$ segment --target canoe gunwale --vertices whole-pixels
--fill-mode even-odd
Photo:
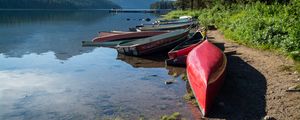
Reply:
[[[176,59],[178,57],[185,55],[187,56],[190,51],[194,48],[198,45],[202,43],[202,42],[206,40],[202,40],[203,38],[203,36],[198,31],[196,32],[189,38],[176,46],[168,52],[168,57],[171,59]],[[197,38],[197,34],[198,32],[201,36],[201,38]],[[187,54],[186,55],[186,51],[189,51]],[[185,47],[180,47],[182,46],[187,46]],[[193,43],[194,41],[196,42],[194,43]],[[197,43],[196,41],[197,40]]]
[[[156,49],[160,49],[170,45],[174,44],[183,40],[184,39],[186,39],[186,36],[184,36],[180,38],[172,42],[171,42],[164,44],[161,46],[154,48],[155,47],[145,50],[145,52],[139,52],[140,54],[144,54],[149,53],[150,50],[150,52],[155,50]]]
[[[203,39],[202,35],[201,38],[194,38],[197,33],[197,31],[193,36],[186,40],[181,43],[172,49],[170,52],[172,51],[176,52],[183,49],[190,47],[189,46],[182,48],[178,48],[179,46],[188,45],[196,45],[201,43],[205,40],[201,40]],[[198,42],[189,44],[185,44],[185,43],[190,41],[194,41],[195,40],[200,40]]]
[[[141,26],[146,26],[157,25],[161,25],[174,24],[174,25],[179,24],[183,24],[197,21],[194,19],[176,19],[172,21],[157,21],[154,23],[145,24],[141,24]]]
[[[114,41],[99,42],[87,41],[82,41],[82,47],[104,47],[115,48],[119,43],[124,42],[129,42],[135,39],[131,39],[129,40]]]
[[[170,54],[176,53],[180,51],[185,50],[191,47],[195,47],[203,42],[205,40],[200,40],[199,42],[192,44],[190,44],[190,46],[180,49],[175,50],[175,48],[173,49],[169,52],[167,53]],[[179,46],[179,45],[178,44],[178,46]],[[176,47],[177,47],[177,46],[176,45]]]
[[[144,44],[133,44],[133,45],[126,45],[126,46],[124,46],[122,45],[122,46],[117,46],[117,47],[138,47],[138,46],[146,45],[146,44],[151,44],[158,41],[165,40],[165,39],[157,40],[157,41],[152,41],[148,43],[144,43]],[[181,36],[181,35],[173,36],[172,38],[169,38],[169,39],[176,39],[177,36]],[[177,38],[180,39],[180,38]],[[182,34],[183,35],[183,34]]]
[[[160,36],[158,37],[158,36],[153,36],[152,38],[150,37],[149,38],[141,39],[140,41],[142,41],[143,40],[143,43],[132,43],[131,45],[122,45],[122,43],[120,43],[120,45],[118,45],[118,47],[136,47],[141,45],[145,45],[150,43],[154,43],[154,42],[161,41],[161,40],[165,40],[165,39],[176,39],[176,38],[179,38],[180,36],[187,36],[187,34],[190,31],[186,29],[182,29],[182,30],[177,30],[177,32],[179,31],[181,33],[175,34],[175,31],[172,32],[168,32],[168,33],[160,34]],[[166,37],[166,36],[164,36],[165,34],[171,34],[171,35],[169,35],[170,37]],[[149,39],[153,39],[153,37],[157,37],[156,40],[149,40]],[[163,38],[158,38],[162,36]],[[145,39],[148,39],[148,40],[145,40]],[[173,35],[174,33],[175,35]],[[173,33],[173,34],[170,33]],[[138,41],[139,39],[137,40]]]
[[[135,29],[138,31],[146,31],[161,30],[169,30],[181,28],[188,28],[190,26],[197,25],[198,23],[197,21],[193,21],[189,23],[182,24],[168,25],[169,24],[163,25],[155,25],[151,27],[152,26],[144,27],[139,27]]]
[[[127,40],[143,38],[150,37],[162,34],[168,33],[170,31],[144,31],[142,32],[123,32],[125,33],[118,32],[114,33],[116,32],[103,32],[101,33],[107,34],[109,35],[100,36],[96,37],[91,41],[96,42],[103,42],[118,41]]]
[[[142,44],[137,44],[122,46],[119,45],[115,48],[117,48],[118,52],[128,55],[132,55],[137,56],[143,55],[149,53],[155,52],[160,50],[161,49],[167,48],[174,44],[179,42],[187,38],[187,37],[189,30],[186,30],[181,33],[176,35],[171,36],[173,37],[168,37],[161,39],[157,40]],[[169,41],[167,40],[172,40],[169,42],[163,43],[159,45],[156,45],[153,47],[148,48],[140,50],[139,48],[140,48],[147,45],[151,44],[155,44],[156,42],[163,41]],[[120,44],[122,44],[121,42]]]

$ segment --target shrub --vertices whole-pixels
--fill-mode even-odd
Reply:
[[[203,26],[209,26],[213,25],[224,33],[225,37],[238,42],[255,47],[259,48],[274,49],[290,54],[293,52],[300,52],[300,11],[298,10],[300,7],[300,0],[291,0],[288,5],[275,3],[270,5],[263,3],[258,2],[249,4],[232,4],[227,6],[218,4],[211,8],[209,8],[198,10],[178,11],[174,11],[165,16],[173,18],[185,15],[189,15],[199,18],[199,23]],[[298,55],[293,54],[294,58],[299,58]]]

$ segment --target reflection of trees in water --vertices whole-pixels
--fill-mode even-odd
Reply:
[[[0,8],[3,9],[102,9],[106,8],[107,9],[116,8],[120,8],[120,6],[116,5],[116,4],[109,0],[1,0],[0,3]]]
[[[24,11],[0,11],[0,26],[1,24],[8,25],[18,24],[29,23],[42,23],[49,22],[68,21],[90,23],[96,22],[100,19],[101,19],[113,14],[109,14],[108,11],[103,11],[99,10],[95,11],[95,10],[88,11],[62,10],[26,10]]]
[[[167,56],[163,54],[153,54],[149,56],[140,57],[128,56],[122,54],[118,54],[117,59],[125,62],[131,65],[132,67],[137,68],[166,68],[168,70],[168,74],[171,75],[175,75],[173,74],[179,75],[185,73],[185,68],[180,67],[176,67],[168,66],[165,64],[165,59],[167,59]]]
[[[1,11],[0,14],[0,53],[4,54],[7,57],[21,57],[26,54],[32,53],[41,54],[46,52],[53,51],[58,59],[62,60],[66,60],[73,56],[78,55],[92,51],[95,48],[82,48],[81,43],[82,40],[86,40],[92,38],[93,35],[97,33],[94,29],[101,30],[93,26],[96,24],[105,24],[100,22],[102,19],[111,15],[107,12],[103,11]]]
[[[52,51],[54,52],[57,59],[62,60],[66,60],[71,57],[92,51],[95,48],[85,48],[81,47],[81,45],[80,41],[73,41],[69,39],[59,39],[61,40],[57,42],[48,40],[37,40],[33,39],[33,40],[26,41],[14,43],[0,43],[0,53],[2,53],[7,57],[16,57],[21,58],[23,55],[33,53],[40,54]]]

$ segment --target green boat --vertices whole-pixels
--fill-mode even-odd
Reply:
[[[101,42],[86,41],[82,41],[82,46],[85,47],[109,47],[113,48],[121,43],[130,42],[130,41],[134,41],[136,39],[131,39],[129,40],[123,40],[115,41]]]
[[[138,39],[133,41],[127,42],[123,42],[121,43],[116,47],[119,53],[127,55],[137,56],[149,54],[155,52],[166,49],[170,49],[175,46],[179,43],[187,39],[190,29],[180,29],[171,32],[155,36],[146,38]]]

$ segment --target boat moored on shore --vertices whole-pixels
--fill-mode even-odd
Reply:
[[[179,66],[184,66],[186,63],[186,59],[189,52],[199,44],[202,42],[203,42],[203,38],[199,30],[197,30],[190,38],[183,42],[179,44],[170,51],[169,50],[168,55],[169,59],[166,60],[166,64],[168,65]]]
[[[99,33],[99,37],[94,38],[92,41],[94,42],[98,42],[115,41],[127,39],[125,40],[134,39],[149,37],[162,34],[169,32],[167,31],[151,31],[135,32],[128,32],[114,31],[116,32],[112,31],[114,32],[101,32]]]
[[[138,56],[147,54],[151,53],[164,49],[166,49],[174,47],[174,46],[182,41],[186,40],[189,33],[189,29],[181,29],[179,30],[178,30],[167,33],[146,38],[139,39],[131,42],[120,43],[116,48],[117,48],[118,52],[123,54],[128,55]]]
[[[209,41],[205,40],[191,51],[188,55],[187,60],[187,74],[189,83],[196,99],[200,109],[205,117],[211,108],[215,98],[217,96],[220,89],[224,81],[227,62],[226,56],[224,54],[221,50],[211,43]]]
[[[162,25],[158,24],[150,25],[138,26],[135,28],[130,28],[131,31],[154,31],[169,30],[184,29],[191,27],[195,27],[199,24],[198,23],[197,21],[192,21],[190,22],[185,23],[173,24],[164,24]]]

